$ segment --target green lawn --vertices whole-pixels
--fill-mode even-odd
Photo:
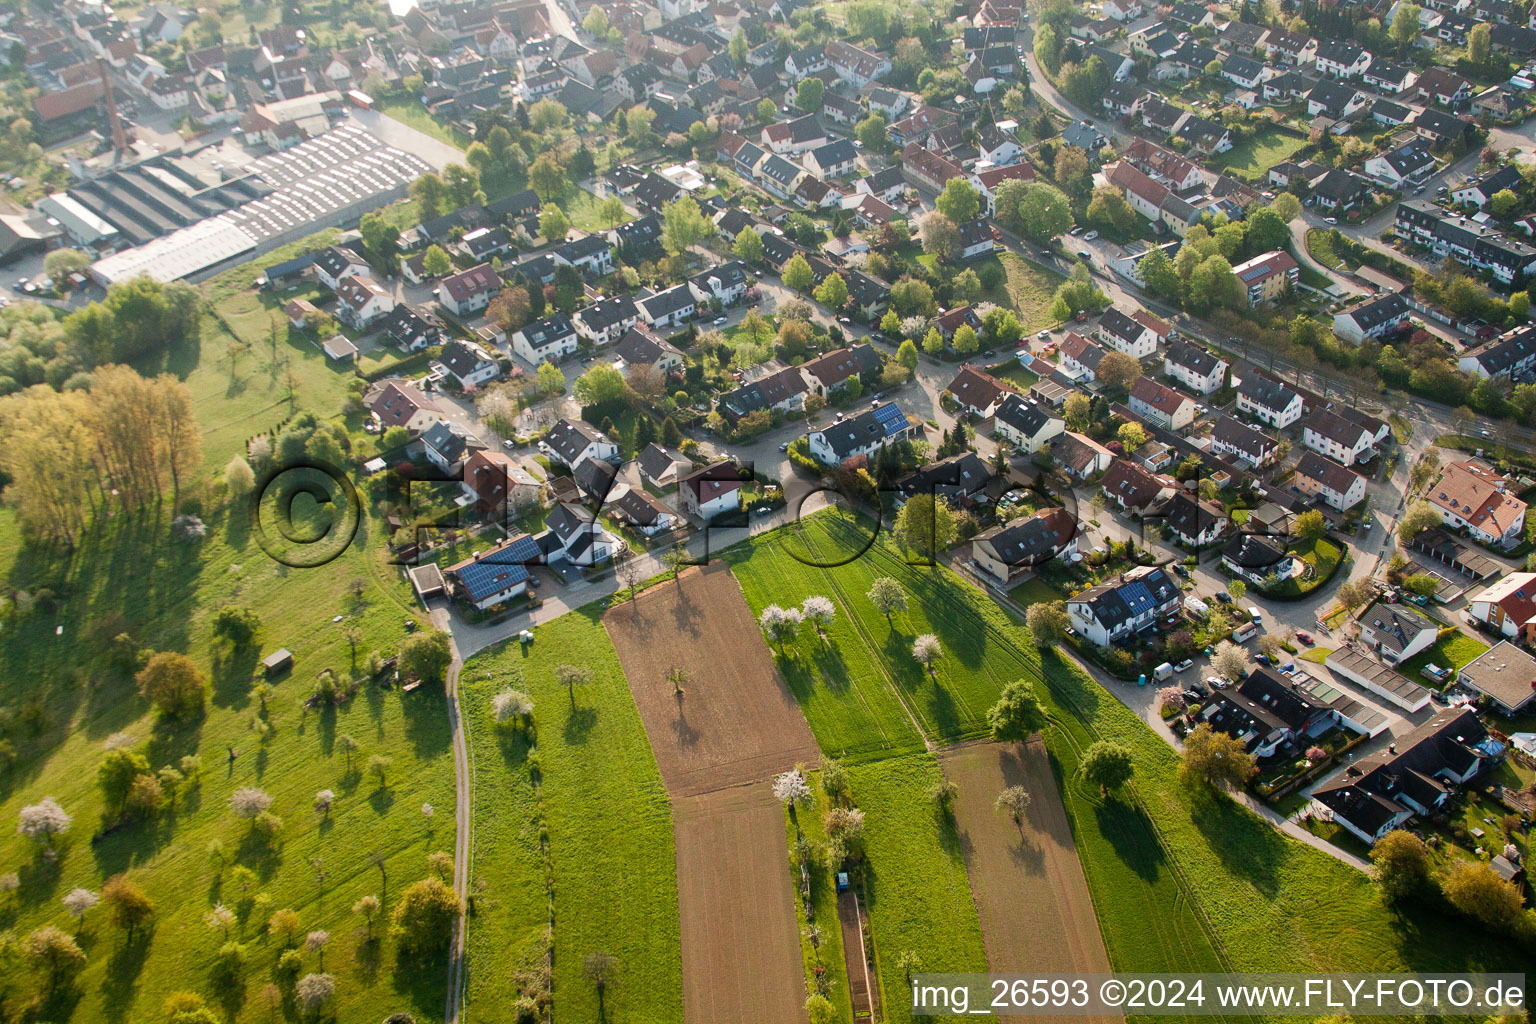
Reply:
[[[1397,670],[1414,682],[1437,689],[1443,688],[1443,684],[1439,684],[1420,673],[1426,664],[1434,664],[1451,672],[1451,679],[1463,667],[1490,649],[1488,645],[1473,637],[1459,631],[1453,631],[1437,640],[1431,647],[1399,665]]]
[[[89,963],[76,982],[49,999],[43,1020],[159,1020],[164,997],[181,988],[201,993],[229,1020],[256,1020],[280,945],[262,926],[273,910],[292,906],[304,928],[331,932],[323,963],[338,981],[334,1009],[342,1019],[373,1020],[403,1009],[432,1020],[443,1008],[446,959],[430,957],[397,968],[393,942],[363,944],[351,906],[364,894],[378,894],[385,905],[381,935],[400,892],[427,872],[427,853],[452,848],[453,778],[445,700],[430,688],[408,696],[368,684],[339,708],[306,709],[317,672],[330,666],[344,680],[354,671],[345,630],[358,627],[360,661],[372,650],[393,654],[414,607],[397,571],[379,563],[379,531],[366,521],[352,547],[323,570],[289,570],[274,563],[256,546],[244,512],[210,507],[204,513],[208,534],[198,545],[168,537],[168,516],[121,517],[92,534],[72,558],[31,547],[6,545],[0,566],[8,585],[33,591],[46,586],[62,597],[57,610],[38,610],[7,623],[0,658],[10,716],[23,710],[36,727],[9,726],[19,759],[0,789],[0,815],[13,822],[19,808],[51,795],[75,817],[59,863],[48,865],[13,828],[5,834],[3,862],[21,875],[8,923],[20,935],[47,923],[72,929],[57,900],[74,887],[99,890],[106,876],[126,871],[139,880],[157,906],[156,926],[150,938],[128,946],[100,909],[87,922]],[[195,753],[204,763],[202,780],[159,816],[110,831],[94,770],[110,737],[143,751],[153,769]],[[211,677],[211,705],[200,719],[175,725],[157,721],[125,672],[106,658],[106,641],[124,631],[142,648],[184,651]],[[247,946],[247,967],[239,985],[215,984],[211,964],[222,938],[202,918],[219,901],[243,915],[233,937]],[[284,824],[277,846],[258,844],[227,806],[234,788],[263,787]],[[232,653],[211,637],[211,616],[228,601],[246,606],[262,618],[259,649]],[[285,646],[295,655],[294,670],[275,681],[263,714],[253,683],[260,654]],[[383,787],[362,772],[373,755],[391,759]],[[337,793],[329,816],[313,810],[314,794],[324,788]],[[257,876],[242,893],[233,870],[238,864]],[[342,736],[355,738],[361,752],[347,756],[339,743]],[[11,998],[23,998],[34,983],[24,975]],[[224,847],[222,865],[208,854],[215,840]],[[0,535],[16,535],[7,513]],[[319,958],[310,954],[305,970],[318,970]]]
[[[383,102],[379,107],[380,112],[428,135],[461,150],[467,149],[472,140],[456,129],[438,120],[415,99],[399,99]]]
[[[572,196],[560,205],[569,218],[575,229],[590,233],[607,232],[617,225],[612,224],[599,216],[598,209],[601,200],[583,188],[572,189]],[[621,218],[619,223],[626,223],[632,219],[627,213]]]
[[[815,970],[821,967],[827,990],[827,995],[839,1012],[839,1020],[851,1020],[853,1015],[842,933],[838,923],[836,881],[834,868],[812,862],[810,882],[810,897],[813,920],[807,921],[805,906],[796,884],[796,910],[808,993],[815,983]],[[792,872],[799,830],[813,843],[824,843],[827,835],[820,816],[815,810],[798,814],[793,821],[785,814],[787,856]],[[825,809],[824,794],[817,788],[820,809]],[[819,935],[819,944],[811,941],[813,924]],[[813,784],[819,785],[820,772],[812,774]]]
[[[528,962],[552,918],[555,1008],[560,1019],[597,1020],[598,996],[582,972],[586,955],[603,950],[618,959],[619,980],[605,997],[608,1019],[662,1021],[681,1018],[681,962],[671,811],[644,729],[595,605],[540,627],[533,645],[507,644],[469,660],[462,673],[475,772],[475,887],[484,879],[489,905],[478,908],[471,930],[469,1010],[475,1019],[502,1019],[518,988],[508,966]],[[531,694],[535,703],[536,741],[495,728],[491,700],[508,686]],[[556,666],[571,663],[591,668],[594,683],[576,689],[575,704],[555,676]],[[539,862],[539,813],[543,815],[552,896],[547,895]],[[529,772],[535,764],[542,781],[534,802]]]
[[[1026,392],[1039,379],[1038,375],[1026,369],[1015,359],[1006,359],[1001,363],[989,368],[987,372],[1000,379],[1012,383],[1022,392]]]
[[[1056,290],[1065,279],[1054,272],[1024,259],[1015,253],[1006,251],[1000,253],[997,259],[1006,274],[1004,285],[985,296],[988,300],[1013,308],[1026,335],[1053,324],[1048,314]]]
[[[862,546],[852,526],[824,513],[799,528],[753,539],[749,560],[738,550],[732,560],[754,608],[769,600],[796,603],[810,593],[825,593],[839,604],[838,622],[851,617],[888,690],[902,696],[927,735],[941,740],[981,733],[985,708],[1006,681],[1023,676],[1039,686],[1054,724],[1044,734],[1060,779],[1111,961],[1120,970],[1223,969],[1402,969],[1416,963],[1489,966],[1508,962],[1508,954],[1469,927],[1427,913],[1405,925],[1394,918],[1354,870],[1282,835],[1228,799],[1188,789],[1178,778],[1176,753],[1127,708],[1053,651],[1042,659],[1025,634],[996,604],[949,572],[909,566],[883,541],[861,557],[836,569],[814,569],[782,555],[759,559],[777,545],[815,551],[823,562],[845,561]],[[855,718],[872,718],[893,726],[902,717],[901,706],[883,702],[883,714],[870,709],[880,678],[854,673],[859,685],[796,691],[817,738],[848,731]],[[1076,778],[1077,754],[1096,738],[1112,738],[1133,748],[1138,779],[1126,799],[1103,801]],[[912,605],[888,628],[863,595],[875,575],[892,575],[908,589]],[[910,636],[931,628],[941,636],[945,651],[935,684],[910,662]],[[877,950],[888,991],[895,952],[881,942]],[[889,764],[865,761],[858,774],[877,774]]]
[[[1280,583],[1270,594],[1279,597],[1298,596],[1309,593],[1328,581],[1344,554],[1343,549],[1336,543],[1326,538],[1321,538],[1314,540],[1301,540],[1291,547],[1288,554],[1301,559],[1313,570],[1312,576],[1305,580],[1289,579]]]
[[[1224,170],[1236,177],[1251,181],[1267,178],[1270,167],[1289,159],[1307,144],[1307,140],[1283,133],[1273,126],[1265,126],[1227,152],[1213,158],[1208,162],[1212,169]]]
[[[883,1018],[889,1021],[910,1021],[910,991],[896,965],[903,951],[916,952],[925,971],[952,972],[985,972],[988,968],[978,919],[968,881],[960,841],[953,819],[936,813],[926,793],[943,776],[932,754],[922,753],[852,767],[849,773],[852,799],[866,814],[867,861],[864,883],[879,972]]]
[[[1332,244],[1331,232],[1320,229],[1312,229],[1307,232],[1306,241],[1308,252],[1315,261],[1331,269],[1338,269],[1343,265],[1343,261],[1336,253]]]

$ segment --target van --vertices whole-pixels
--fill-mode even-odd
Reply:
[[[1167,661],[1155,667],[1153,674],[1155,680],[1161,682],[1171,678],[1174,673],[1174,669],[1172,664]]]
[[[1237,626],[1233,631],[1231,635],[1232,640],[1237,643],[1242,643],[1253,637],[1258,631],[1258,627],[1252,622],[1246,622]]]
[[[1262,618],[1260,610],[1258,608],[1249,606],[1248,611],[1251,620],[1254,625],[1262,625]]]

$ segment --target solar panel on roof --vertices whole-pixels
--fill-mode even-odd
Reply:
[[[1133,616],[1138,616],[1152,609],[1156,603],[1147,587],[1141,581],[1134,581],[1123,586],[1119,591],[1119,595],[1130,610]]]

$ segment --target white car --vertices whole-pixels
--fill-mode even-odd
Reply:
[[[1184,659],[1173,666],[1175,673],[1181,673],[1192,667],[1194,663],[1192,659]]]
[[[1224,689],[1229,684],[1225,678],[1216,676],[1206,677],[1206,684],[1216,689]]]
[[[1051,337],[1050,332],[1046,330],[1042,330],[1036,336],[1038,340],[1045,341],[1049,341]]]
[[[728,320],[727,316],[719,316],[713,320],[713,324],[717,326],[725,324]]]
[[[1091,241],[1096,240],[1099,236],[1098,230],[1090,230],[1082,236],[1083,241]]]

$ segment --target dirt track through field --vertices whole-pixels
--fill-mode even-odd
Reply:
[[[684,1013],[687,1024],[790,1024],[806,1020],[804,975],[787,851],[784,811],[770,790],[770,778],[799,764],[818,765],[819,751],[805,718],[775,669],[773,660],[735,579],[724,566],[684,571],[679,581],[661,584],[606,613],[603,621],[619,657],[672,803],[679,899]],[[668,675],[674,668],[688,674],[680,697]]]
[[[678,583],[668,582],[650,588],[637,599],[609,610],[603,619],[637,703],[664,782],[673,797],[705,793],[749,782],[764,781],[801,763],[814,767],[819,761],[819,750],[802,712],[776,672],[770,652],[734,577],[722,566],[684,571]],[[675,667],[689,673],[680,698],[666,676]]]
[[[959,787],[955,807],[966,867],[981,926],[989,968],[996,973],[1038,973],[1107,972],[1111,970],[1069,824],[1043,743],[1036,740],[1026,745],[979,743],[943,750],[938,756],[945,775]],[[1032,796],[1022,834],[1007,816],[994,810],[994,801],[1004,788],[1022,784]],[[1087,1022],[1123,1024],[1123,1016],[1072,1018]]]

